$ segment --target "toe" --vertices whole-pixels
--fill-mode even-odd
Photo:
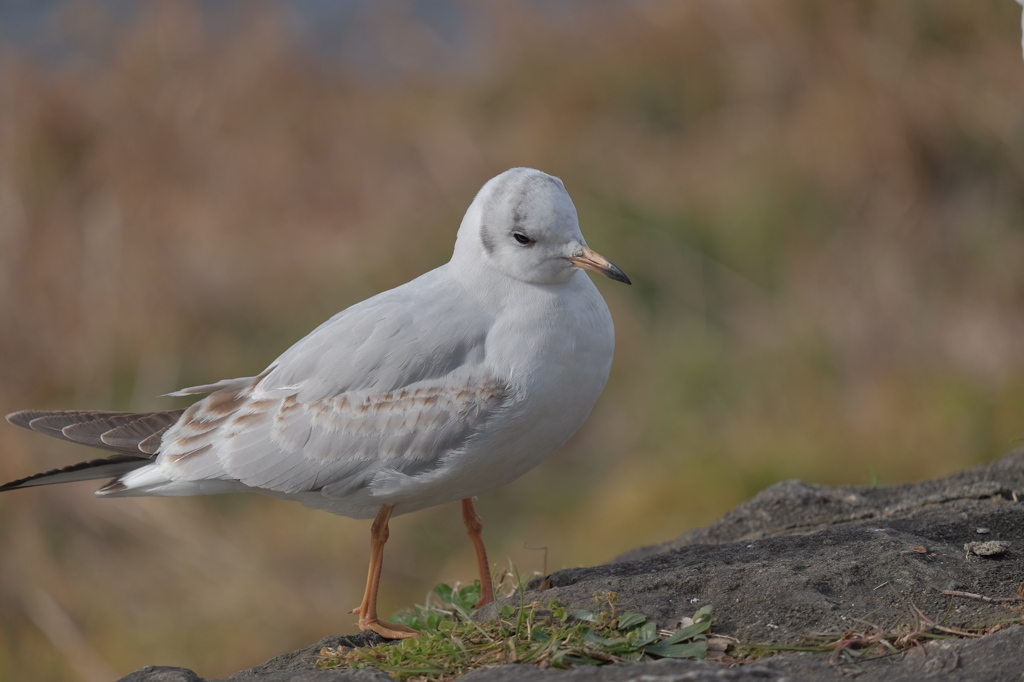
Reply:
[[[369,621],[360,621],[359,625],[361,631],[371,631],[375,632],[386,639],[406,639],[419,637],[419,632],[401,624],[395,624],[377,620]]]

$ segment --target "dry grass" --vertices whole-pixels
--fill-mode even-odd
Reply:
[[[242,14],[212,30],[190,6],[168,1],[120,26],[83,12],[69,13],[61,28],[106,56],[44,63],[9,48],[0,63],[0,412],[33,406],[143,408],[171,403],[153,397],[180,386],[254,373],[330,313],[445,261],[463,209],[483,180],[512,165],[532,165],[563,177],[577,204],[589,242],[631,274],[634,288],[600,282],[616,317],[619,345],[611,383],[588,426],[552,462],[480,502],[494,559],[541,571],[541,553],[522,546],[547,546],[550,568],[594,562],[708,521],[757,490],[784,477],[839,483],[897,482],[937,476],[999,455],[1024,434],[1024,229],[1024,122],[1018,105],[1022,76],[1017,9],[1005,0],[825,5],[811,0],[750,3],[652,1],[582,4],[557,19],[495,4],[469,6],[473,58],[466,68],[446,68],[444,42],[407,12],[358,15],[360,40],[381,46],[384,74],[310,61],[294,49],[273,13]],[[0,502],[0,678],[108,680],[146,663],[182,664],[216,677],[331,633],[350,631],[364,573],[366,525],[258,498],[93,501],[88,485],[7,494]],[[395,521],[384,575],[384,610],[413,603],[438,580],[473,577],[473,561],[454,508],[441,508]],[[0,427],[0,477],[6,480],[81,457],[82,451]]]

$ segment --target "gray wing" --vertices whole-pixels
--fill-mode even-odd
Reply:
[[[160,453],[161,471],[172,480],[236,479],[249,486],[287,493],[328,489],[333,496],[368,485],[379,472],[417,476],[442,464],[445,455],[462,447],[513,395],[509,385],[486,368],[484,347],[492,316],[464,304],[442,314],[444,287],[420,286],[421,300],[409,300],[417,294],[395,289],[340,313],[284,353],[265,373],[245,385],[229,384],[189,408],[178,422],[165,433]]]
[[[264,388],[301,387],[300,401],[312,401],[353,390],[393,391],[420,381],[442,377],[464,365],[483,362],[486,337],[494,322],[492,312],[466,302],[465,292],[457,289],[439,268],[405,284],[355,305],[337,314],[282,354],[271,366],[263,382]]]

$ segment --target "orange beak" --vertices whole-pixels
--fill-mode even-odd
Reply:
[[[567,258],[570,263],[579,268],[594,271],[612,279],[629,285],[631,282],[627,275],[618,267],[599,254],[588,247],[584,247],[580,255]]]

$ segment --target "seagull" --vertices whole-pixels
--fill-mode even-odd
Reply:
[[[12,424],[54,437],[115,453],[0,485],[2,491],[111,477],[95,494],[100,497],[201,495],[253,491],[356,519],[373,519],[368,577],[362,602],[355,610],[359,628],[392,639],[416,637],[417,631],[378,619],[376,604],[390,517],[458,500],[480,571],[481,607],[495,598],[474,497],[510,482],[536,466],[573,435],[589,415],[608,379],[614,348],[614,330],[609,308],[584,269],[630,285],[624,272],[588,246],[581,233],[576,209],[560,179],[531,168],[513,168],[489,180],[475,197],[459,227],[450,262],[341,311],[288,349],[260,374],[178,390],[169,396],[206,396],[185,409],[143,413],[78,410],[64,411],[24,410],[6,416]]]

